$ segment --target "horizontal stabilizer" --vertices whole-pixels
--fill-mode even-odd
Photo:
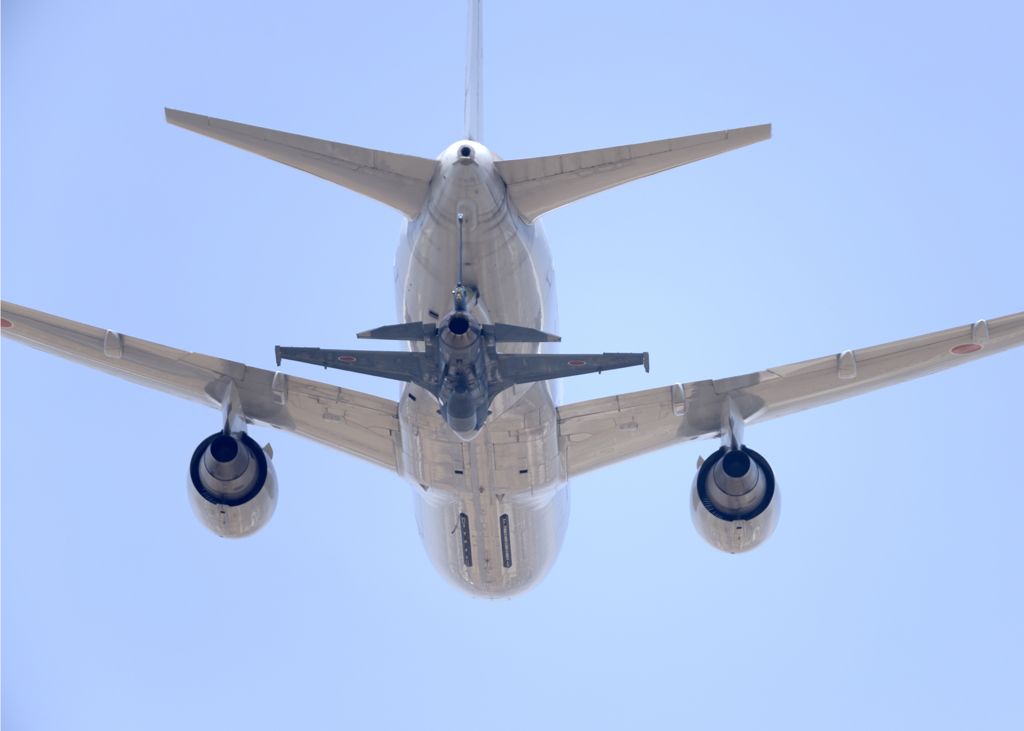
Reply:
[[[638,144],[536,158],[495,162],[495,167],[507,185],[508,195],[524,222],[531,224],[543,214],[599,192],[654,174],[771,138],[771,125],[769,124]]]
[[[312,174],[366,196],[398,210],[411,220],[418,215],[428,195],[429,185],[437,166],[437,161],[417,157],[386,152],[297,135],[165,108],[166,122],[175,125]]]
[[[508,354],[498,354],[499,381],[503,384],[525,383],[573,376],[641,365],[649,372],[649,356],[647,352],[634,354],[628,353],[585,354],[581,355],[549,354],[530,355]]]
[[[497,342],[539,343],[548,342],[561,342],[561,337],[531,328],[498,323],[493,325],[483,325],[484,336],[490,338]]]
[[[290,360],[395,380],[415,383],[433,392],[436,391],[437,376],[424,354],[416,352],[366,351],[354,350],[328,350],[316,348],[276,346],[275,350],[278,366],[284,360]]]
[[[425,325],[421,322],[414,322],[380,327],[358,333],[356,338],[363,339],[393,340],[412,341],[421,341],[432,337],[437,328],[432,324]]]

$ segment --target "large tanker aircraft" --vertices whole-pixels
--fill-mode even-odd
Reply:
[[[516,596],[537,585],[551,569],[566,535],[571,478],[693,439],[719,439],[720,447],[699,465],[691,487],[690,514],[698,533],[714,548],[731,554],[752,550],[770,538],[780,516],[780,491],[770,462],[747,445],[747,427],[973,361],[1024,344],[1024,313],[959,325],[948,330],[732,377],[667,385],[563,406],[558,379],[650,363],[648,353],[561,354],[553,262],[541,221],[543,214],[618,185],[769,139],[770,124],[652,142],[529,159],[503,160],[482,143],[481,0],[469,0],[464,135],[433,160],[348,145],[167,109],[167,122],[320,177],[391,207],[404,215],[395,261],[396,324],[370,322],[357,338],[397,341],[395,350],[358,350],[331,343],[275,346],[276,371],[161,345],[4,302],[0,322],[3,337],[142,385],[219,410],[217,430],[199,443],[188,464],[187,491],[193,511],[204,526],[221,537],[242,538],[261,530],[274,514],[279,489],[270,446],[261,448],[246,432],[250,423],[293,433],[394,472],[411,484],[418,528],[429,559],[450,584],[471,596],[495,599]],[[301,377],[310,364],[400,381],[399,397],[393,401]],[[281,370],[284,360],[302,364]]]

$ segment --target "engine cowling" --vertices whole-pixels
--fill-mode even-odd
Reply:
[[[219,432],[202,441],[193,454],[189,467],[188,484],[189,501],[195,515],[208,530],[222,537],[241,538],[254,534],[268,523],[276,507],[278,492],[277,478],[272,462],[264,451],[245,433],[226,434]]]
[[[692,520],[699,534],[712,547],[727,553],[741,553],[754,549],[768,539],[777,525],[780,513],[780,493],[771,467],[760,454],[742,445],[738,450],[723,447],[704,461],[694,479],[690,503]]]

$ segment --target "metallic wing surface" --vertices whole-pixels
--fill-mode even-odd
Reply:
[[[4,301],[2,305],[2,336],[34,348],[129,381],[215,409],[222,409],[231,389],[238,395],[246,422],[290,432],[397,473],[396,441],[399,430],[396,402],[339,387],[253,367],[238,362],[185,351],[61,318]]]
[[[431,370],[431,364],[424,353],[326,349],[279,346],[276,350],[279,358],[400,381],[415,383],[429,390],[438,384],[439,378]],[[494,384],[500,388],[506,388],[518,383],[529,383],[611,370],[640,365],[647,365],[647,354],[605,353],[601,354],[558,354],[534,355],[498,354]]]
[[[687,441],[722,437],[723,431],[723,410],[731,399],[744,425],[750,425],[824,405],[914,379],[1024,345],[1024,312],[862,349],[854,350],[735,377],[691,382],[570,404],[558,408],[559,436],[564,440],[568,455],[568,472],[571,478],[642,454]]]

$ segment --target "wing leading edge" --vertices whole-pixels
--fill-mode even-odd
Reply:
[[[747,426],[827,404],[914,379],[1024,345],[1024,312],[854,351],[850,351],[731,378],[692,382],[571,404],[559,408],[559,432],[567,458],[570,478],[640,455],[683,442],[720,437],[723,429],[723,408],[729,399]]]
[[[3,301],[0,333],[4,337],[117,377],[219,410],[232,389],[239,398],[246,421],[290,432],[398,473],[397,450],[401,448],[397,402],[322,383],[251,367],[237,362],[172,348],[62,318]]]

